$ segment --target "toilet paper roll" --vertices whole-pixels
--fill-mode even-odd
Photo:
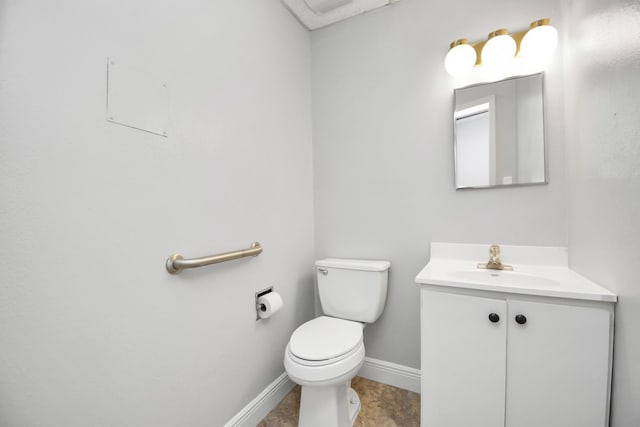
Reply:
[[[263,319],[267,319],[282,308],[283,304],[282,296],[276,292],[271,292],[258,298],[258,316]]]

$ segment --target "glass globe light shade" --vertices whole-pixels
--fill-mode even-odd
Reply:
[[[558,32],[554,27],[548,24],[549,20],[540,20],[531,24],[531,28],[524,36],[520,44],[519,56],[530,58],[546,58],[554,51],[558,44]]]
[[[506,29],[502,29],[494,32],[489,35],[489,39],[484,46],[481,53],[482,64],[489,66],[501,66],[506,64],[514,58],[516,51],[516,42],[508,33]]]
[[[449,51],[446,56],[444,65],[447,72],[451,75],[457,77],[463,76],[472,70],[476,62],[476,52],[474,48],[465,41],[459,44],[455,44],[461,41],[452,42],[453,47]]]

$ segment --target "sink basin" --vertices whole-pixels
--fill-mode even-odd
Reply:
[[[526,274],[509,271],[491,270],[469,270],[451,271],[447,273],[451,277],[465,282],[482,283],[495,285],[516,286],[556,286],[560,285],[557,281],[550,279],[530,274]]]

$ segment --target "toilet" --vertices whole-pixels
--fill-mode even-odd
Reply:
[[[329,258],[315,262],[319,297],[324,315],[304,323],[293,332],[285,351],[284,362],[285,369],[291,380],[302,386],[298,427],[352,427],[360,409],[360,401],[356,392],[350,387],[350,383],[364,363],[363,329],[366,324],[375,322],[382,313],[386,301],[390,261],[339,259]]]

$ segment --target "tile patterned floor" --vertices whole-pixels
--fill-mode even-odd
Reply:
[[[361,410],[353,427],[418,427],[420,423],[420,398],[419,394],[359,377],[355,377],[352,383],[352,387],[359,395],[362,405]],[[260,422],[256,427],[296,427],[298,420],[300,392],[300,387],[296,386],[282,401],[279,405]]]

